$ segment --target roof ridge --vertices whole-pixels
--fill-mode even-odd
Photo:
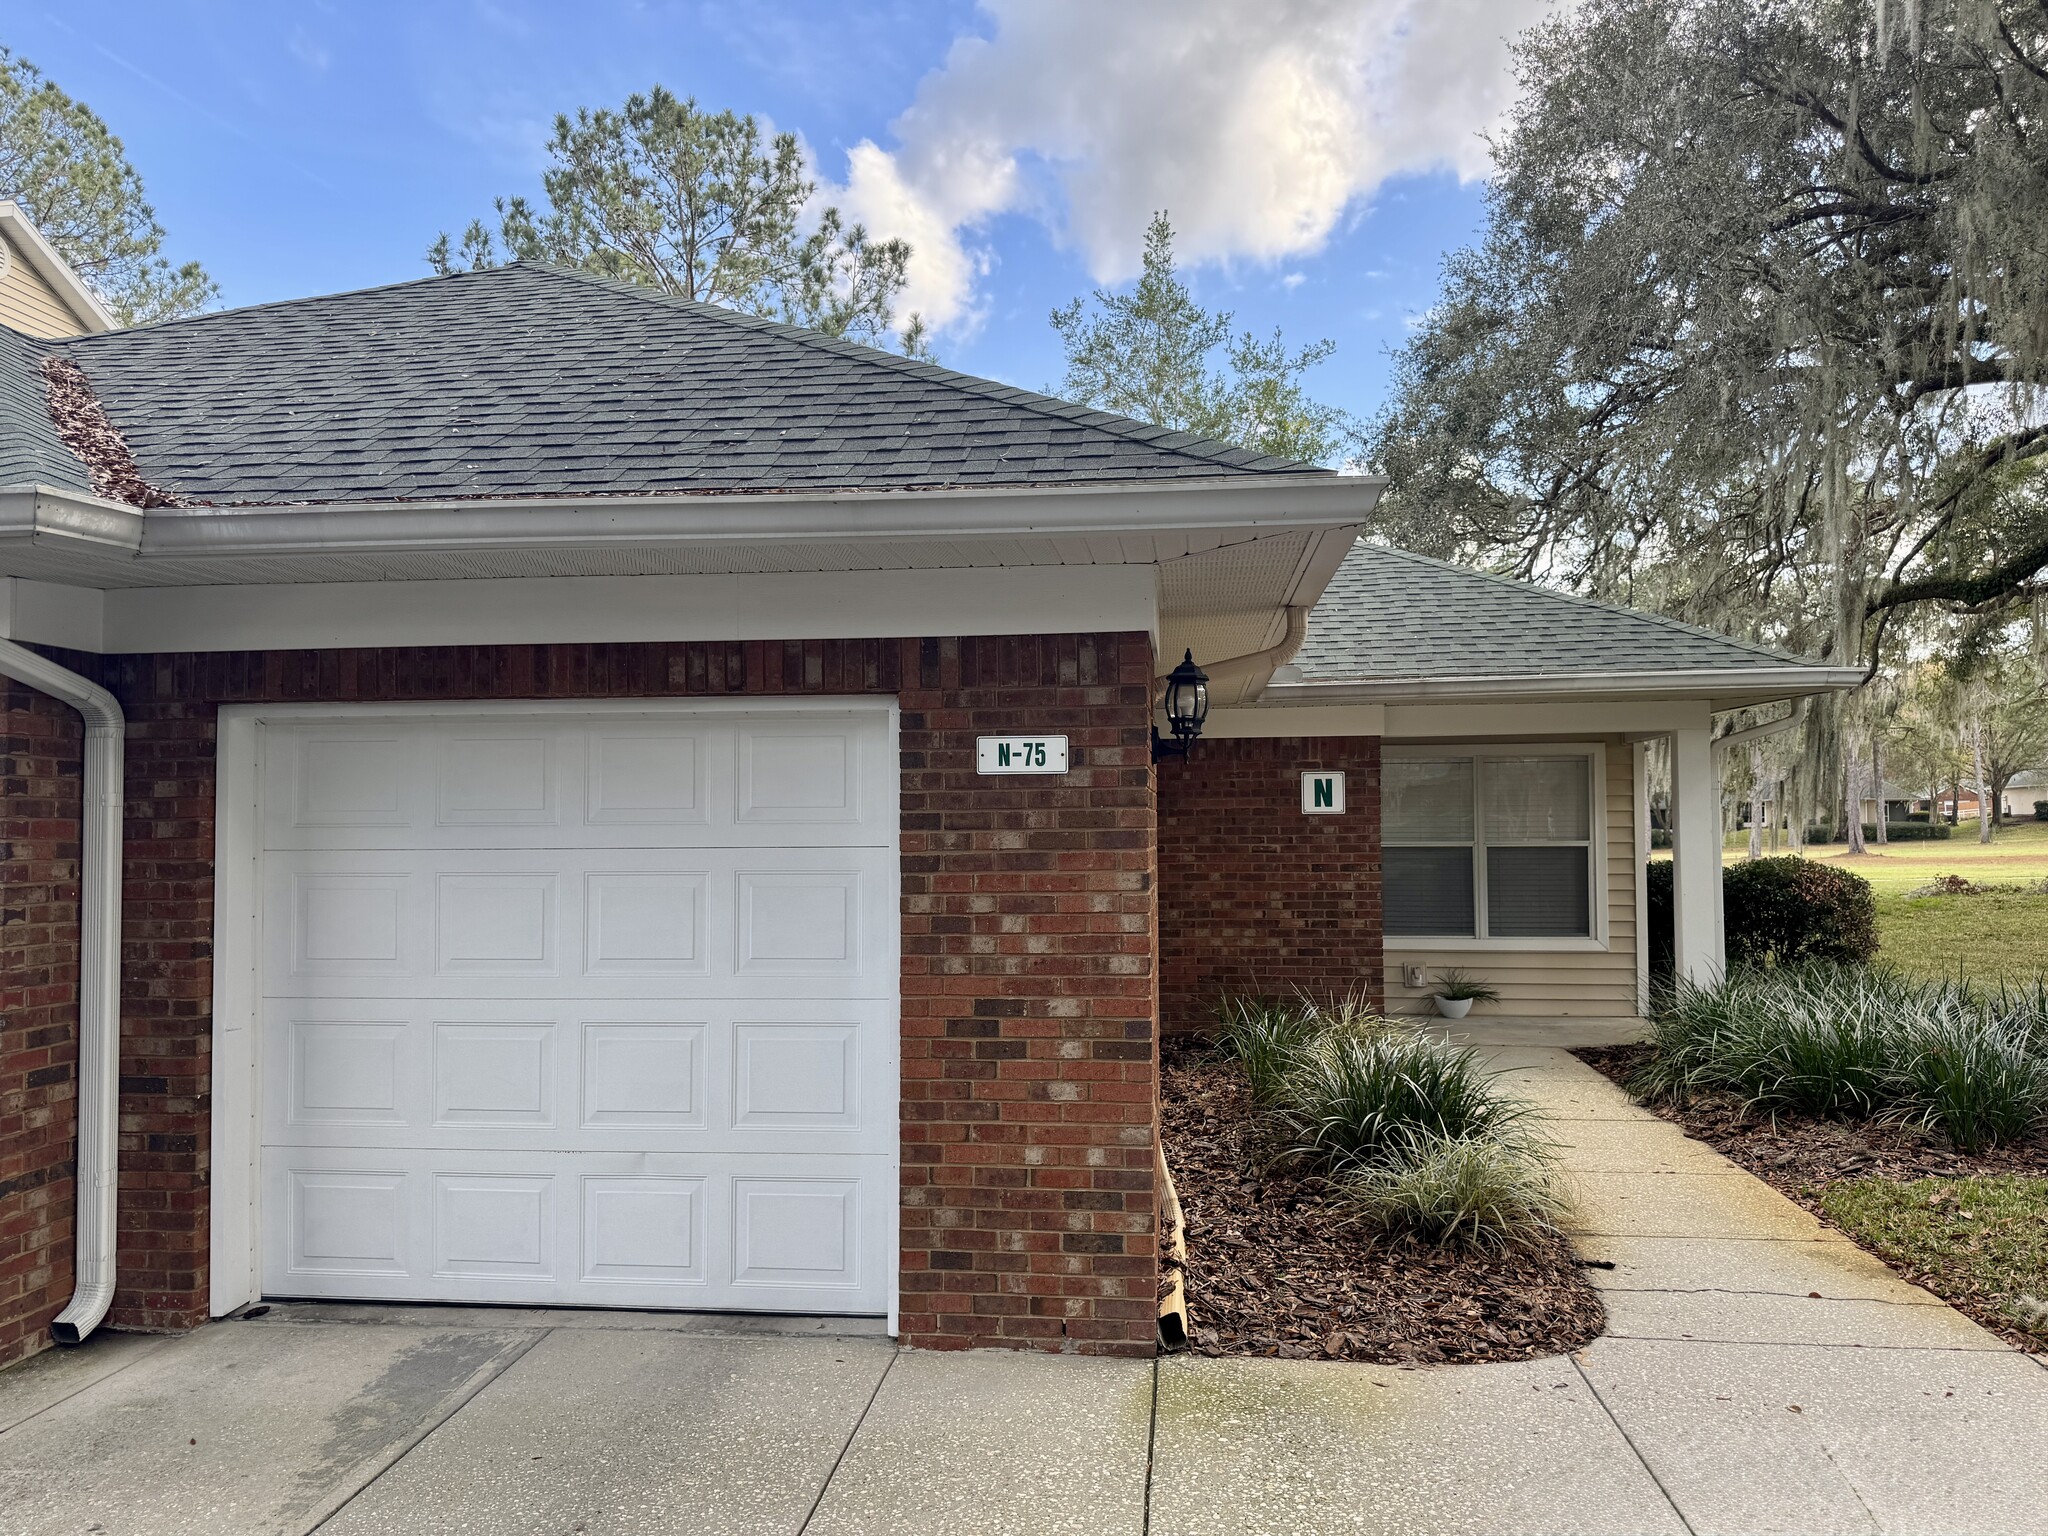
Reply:
[[[1829,664],[1816,658],[1804,657],[1781,647],[1770,646],[1650,611],[1571,593],[1489,571],[1434,558],[1395,546],[1359,541],[1358,548],[1403,559],[1500,585],[1512,590],[1657,625],[1687,635],[1745,649],[1761,656],[1805,666],[1825,666]]]
[[[126,337],[271,310],[359,297],[477,276],[502,269],[481,269],[471,271],[436,274],[326,293],[279,299],[202,311],[96,333],[53,339],[57,344],[66,347],[113,337]]]
[[[1279,458],[1218,440],[1164,427],[883,350],[821,332],[670,293],[641,284],[551,262],[524,260],[508,265],[604,287],[641,299],[666,304],[717,322],[768,332],[791,343],[887,366],[896,371],[1039,414],[1095,428],[1200,462],[1224,462],[1228,469],[1274,474],[1336,474],[1323,466]]]

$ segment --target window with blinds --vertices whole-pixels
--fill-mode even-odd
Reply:
[[[1586,753],[1514,748],[1495,751],[1389,750],[1382,771],[1383,866],[1385,931],[1389,937],[1496,939],[1587,938],[1593,936],[1594,760]]]

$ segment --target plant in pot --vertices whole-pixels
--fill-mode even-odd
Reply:
[[[1466,1017],[1475,1002],[1498,1003],[1500,994],[1492,986],[1460,969],[1449,969],[1437,973],[1432,995],[1438,1013],[1445,1018],[1460,1019]]]

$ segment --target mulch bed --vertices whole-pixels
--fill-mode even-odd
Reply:
[[[1270,1168],[1258,1154],[1256,1120],[1246,1084],[1236,1064],[1209,1050],[1168,1046],[1162,1064],[1162,1112],[1166,1152],[1186,1219],[1188,1302],[1195,1354],[1338,1359],[1405,1365],[1519,1359],[1563,1353],[1589,1343],[1604,1327],[1604,1309],[1565,1239],[1557,1238],[1532,1251],[1491,1257],[1406,1242],[1384,1243],[1344,1221],[1324,1181]]]
[[[1996,1147],[1974,1156],[1959,1152],[1944,1135],[1909,1126],[1756,1114],[1728,1094],[1702,1094],[1683,1107],[1659,1103],[1644,1106],[1780,1191],[1833,1227],[1820,1202],[1830,1184],[1874,1176],[1905,1182],[1926,1178],[2018,1174],[2048,1177],[2048,1134]],[[1942,1277],[1901,1268],[1903,1277],[1940,1295],[1978,1322],[2022,1348],[2035,1352],[2048,1351],[2048,1341],[2015,1327],[2012,1318],[1966,1294],[1951,1294]],[[1573,1054],[1624,1087],[1631,1072],[1650,1052],[1646,1045],[1578,1049]]]

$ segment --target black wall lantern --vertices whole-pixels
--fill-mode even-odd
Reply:
[[[1171,739],[1161,737],[1155,725],[1152,735],[1152,755],[1155,762],[1169,756],[1188,757],[1193,741],[1201,735],[1208,710],[1207,675],[1194,663],[1190,648],[1167,678],[1163,699],[1163,708],[1169,723]]]

